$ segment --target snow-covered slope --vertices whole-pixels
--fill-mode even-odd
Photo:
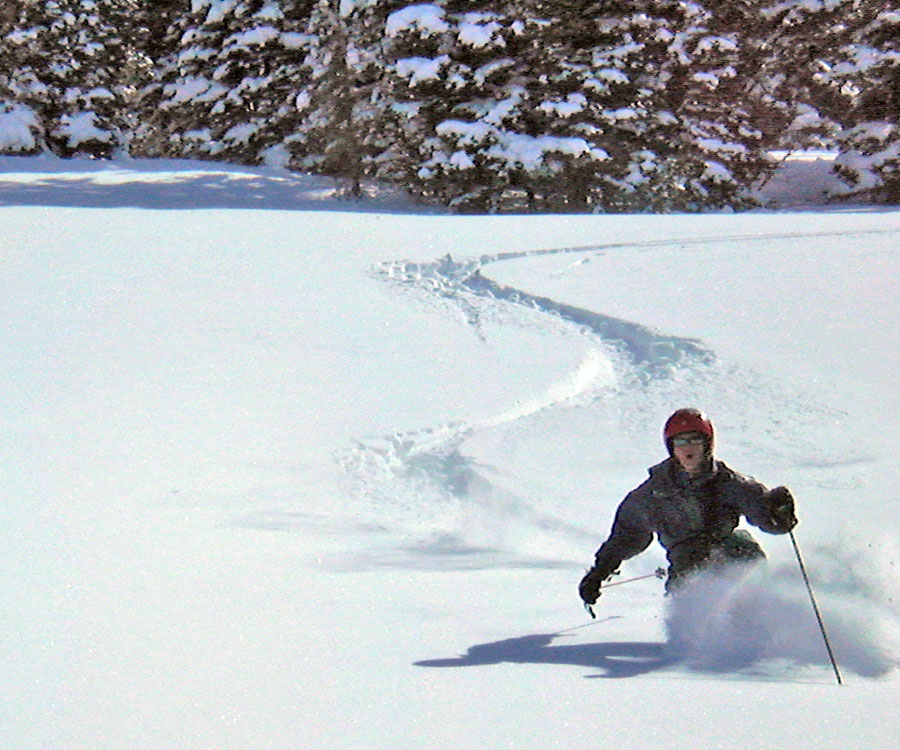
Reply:
[[[4,158],[0,162],[2,414],[3,683],[0,729],[4,749],[149,749],[575,747],[592,742],[675,748],[887,746],[897,739],[898,679],[896,390],[898,315],[894,290],[900,212],[867,208],[700,216],[453,217],[420,212],[390,194],[364,204],[335,199],[332,184],[271,171],[159,162],[111,165]],[[606,592],[591,622],[574,590],[621,498],[661,456],[660,424],[675,407],[694,404],[718,422],[720,455],[739,470],[794,488],[802,521],[797,531],[846,685],[835,682],[788,540],[759,534],[770,564],[725,590],[718,581],[673,606],[652,578]],[[625,564],[622,577],[650,573],[664,561],[658,546]]]

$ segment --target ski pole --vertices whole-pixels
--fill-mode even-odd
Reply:
[[[639,576],[628,579],[607,584],[601,586],[601,590],[616,586],[622,585],[650,578],[656,578],[661,579],[666,576],[666,572],[664,568],[661,567],[656,569],[653,573]],[[596,615],[591,604],[585,603],[585,608],[592,618],[592,619],[596,619]]]
[[[663,567],[658,568],[652,573],[624,580],[611,583],[601,586],[602,589],[606,589],[615,586],[623,585],[637,581],[655,577],[656,578],[661,579],[666,576],[666,572]]]
[[[793,531],[789,531],[789,535],[794,549],[801,573],[805,583],[816,618],[825,644],[826,650],[835,674],[838,685],[842,685],[842,679],[825,627],[824,622],[818,607],[808,575]]]

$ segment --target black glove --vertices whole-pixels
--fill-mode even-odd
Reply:
[[[579,594],[581,598],[586,604],[591,605],[595,603],[600,595],[600,590],[602,582],[610,577],[611,573],[595,566],[588,570],[579,585]]]
[[[773,525],[780,531],[786,532],[791,530],[797,525],[797,519],[795,513],[795,508],[794,499],[789,489],[785,487],[781,486],[772,489],[769,494],[769,511]]]

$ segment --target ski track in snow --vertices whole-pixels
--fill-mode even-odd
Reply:
[[[589,330],[605,342],[621,348],[638,368],[643,369],[648,377],[663,377],[673,364],[687,360],[712,361],[714,355],[695,339],[667,336],[641,325],[563,303],[499,284],[481,273],[488,264],[545,255],[594,252],[627,245],[612,245],[487,255],[475,260],[456,261],[449,255],[433,263],[387,262],[378,268],[377,273],[387,280],[406,285],[413,285],[454,301],[463,307],[471,323],[477,327],[478,320],[474,298],[500,300],[529,307],[555,316]]]
[[[404,528],[383,529],[383,536],[369,536],[365,551],[346,556],[336,567],[345,569],[466,570],[533,568],[579,569],[581,561],[570,560],[567,548],[592,549],[597,531],[579,526],[547,507],[492,482],[491,470],[465,454],[466,442],[493,428],[539,429],[527,421],[551,410],[594,403],[606,397],[628,402],[622,410],[636,415],[658,406],[645,403],[671,398],[670,380],[707,381],[703,387],[733,389],[733,379],[744,384],[744,398],[758,399],[776,409],[788,409],[796,421],[834,418],[830,411],[736,366],[722,361],[701,341],[670,335],[627,321],[498,284],[482,272],[490,264],[543,255],[586,255],[616,248],[637,250],[676,244],[744,243],[786,238],[858,235],[862,232],[819,232],[662,240],[498,254],[460,261],[448,255],[428,264],[390,260],[372,271],[378,278],[461,309],[476,334],[486,340],[481,328],[486,320],[517,322],[507,306],[528,308],[549,326],[549,335],[563,335],[568,326],[589,337],[592,346],[577,368],[541,393],[493,416],[358,440],[338,457],[362,502],[371,505],[373,520],[388,506]],[[792,566],[770,565],[736,581],[713,579],[693,590],[690,596],[665,602],[665,643],[639,644],[641,651],[625,651],[634,674],[672,667],[711,674],[741,674],[762,679],[779,678],[785,670],[822,669],[829,662],[808,611],[809,603]],[[900,624],[892,594],[895,585],[880,586],[870,579],[880,563],[876,560],[857,577],[861,562],[852,550],[811,550],[817,571],[827,571],[838,581],[817,580],[834,644],[844,669],[864,677],[877,678],[897,668]],[[556,646],[554,633],[473,646],[463,658],[419,662],[424,667],[520,662],[598,663],[598,653],[611,645]],[[609,658],[609,674],[596,676],[621,676],[620,662]],[[843,459],[823,453],[822,464],[834,467]]]
[[[353,447],[339,455],[338,460],[357,485],[356,492],[369,503],[406,503],[414,518],[423,513],[421,528],[412,529],[413,540],[400,548],[392,548],[358,555],[353,565],[432,569],[506,567],[556,567],[572,565],[570,561],[519,555],[495,544],[495,534],[488,533],[489,542],[473,543],[473,527],[459,531],[453,518],[461,511],[464,515],[474,509],[480,517],[473,522],[503,525],[513,519],[541,532],[590,539],[590,532],[542,511],[524,499],[495,485],[480,466],[463,452],[463,444],[478,432],[521,420],[548,408],[572,401],[610,381],[612,374],[600,352],[592,351],[568,377],[550,385],[544,393],[518,403],[502,413],[473,422],[451,423],[425,429],[357,440]],[[450,519],[447,529],[433,515],[434,506],[446,508]],[[381,515],[376,506],[374,516]]]
[[[684,364],[711,363],[716,360],[715,354],[699,340],[668,335],[643,325],[564,303],[499,284],[483,274],[482,269],[491,264],[549,255],[601,253],[613,249],[641,250],[675,245],[684,246],[766,241],[793,238],[810,238],[888,233],[895,230],[877,230],[838,232],[811,232],[729,235],[718,237],[656,240],[637,243],[625,242],[483,255],[476,259],[454,260],[450,254],[430,263],[391,261],[381,264],[375,271],[376,275],[399,284],[417,287],[453,301],[464,309],[470,323],[478,327],[478,308],[473,302],[474,297],[502,300],[530,307],[573,323],[595,334],[606,344],[621,349],[644,379],[666,378],[674,367]]]
[[[525,558],[494,543],[503,533],[488,533],[484,544],[472,544],[473,526],[524,524],[531,530],[572,537],[589,544],[594,533],[539,510],[523,498],[494,484],[480,465],[463,453],[463,445],[477,433],[523,420],[545,410],[589,398],[599,391],[609,390],[616,383],[613,361],[621,354],[649,379],[662,378],[669,369],[686,361],[713,362],[713,354],[695,340],[666,336],[645,327],[497,284],[481,272],[489,264],[544,254],[581,253],[602,250],[600,246],[485,255],[471,260],[456,260],[449,255],[429,263],[385,261],[372,271],[377,277],[401,287],[416,290],[461,309],[474,332],[484,340],[482,329],[485,318],[496,318],[498,306],[528,307],[546,322],[591,335],[596,342],[576,369],[540,393],[496,414],[469,422],[450,423],[418,430],[359,439],[337,458],[356,485],[355,492],[367,503],[406,505],[415,519],[421,513],[415,509],[447,508],[447,515],[479,516],[460,532],[451,519],[445,529],[429,510],[411,532],[416,540],[399,552],[395,549],[367,553],[357,564],[414,567],[570,566],[572,561]]]
[[[368,553],[356,563],[360,565],[442,568],[449,566],[471,567],[572,565],[571,561],[523,558],[492,542],[499,534],[493,534],[485,544],[472,544],[471,528],[461,533],[451,521],[447,529],[432,515],[434,506],[445,508],[447,517],[481,510],[480,524],[488,517],[494,525],[525,524],[530,530],[562,535],[592,544],[597,532],[565,522],[492,482],[484,468],[464,453],[464,443],[482,431],[527,419],[541,411],[590,400],[613,389],[620,380],[647,387],[665,382],[681,369],[707,373],[719,363],[715,353],[699,340],[668,335],[645,326],[498,284],[482,272],[490,264],[546,255],[586,255],[617,249],[637,250],[661,247],[753,242],[794,237],[809,238],[861,234],[857,232],[808,232],[736,235],[704,238],[679,238],[502,253],[459,260],[447,255],[433,262],[387,261],[372,269],[375,276],[398,287],[413,290],[461,309],[475,333],[483,339],[482,325],[485,318],[497,319],[497,306],[523,306],[537,313],[548,324],[567,326],[593,337],[594,346],[576,370],[539,394],[499,414],[468,422],[458,422],[360,439],[336,457],[355,486],[351,490],[370,505],[406,505],[414,527],[404,531],[415,539],[400,552],[396,548]]]

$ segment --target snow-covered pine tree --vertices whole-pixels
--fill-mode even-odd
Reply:
[[[818,55],[820,48],[829,46],[829,31],[840,21],[841,13],[835,10],[835,3],[805,3],[794,0],[762,0],[760,11],[761,21],[754,34],[753,80],[760,93],[776,107],[778,114],[768,131],[776,136],[776,147],[789,150],[808,148],[834,148],[839,125],[828,113],[834,110],[833,93],[815,80],[821,71]]]
[[[151,74],[136,96],[135,109],[137,120],[132,145],[132,154],[142,157],[172,156],[172,145],[168,141],[167,128],[171,126],[172,115],[160,107],[163,98],[170,95],[165,86],[172,86],[177,76],[177,62],[183,35],[197,23],[191,12],[192,0],[174,0],[165,4],[160,14],[154,14],[151,0],[142,0],[136,19],[136,33],[151,62]],[[193,129],[192,123],[182,123],[187,130]]]
[[[285,144],[290,152],[290,168],[348,179],[348,193],[359,196],[364,171],[362,147],[362,123],[357,123],[354,115],[365,94],[354,68],[350,23],[347,17],[354,7],[338,0],[317,0],[312,7],[307,27],[308,50],[302,66],[304,83],[296,93],[295,102],[299,117],[293,132],[286,137]]]
[[[750,28],[755,10],[751,1],[708,6],[699,2],[624,0],[614,3],[587,3],[574,1],[554,4],[556,11],[567,10],[555,22],[560,74],[549,78],[562,84],[554,100],[540,104],[540,110],[582,101],[581,111],[568,117],[575,130],[588,136],[593,149],[605,151],[609,158],[598,162],[587,200],[597,210],[697,210],[746,204],[741,191],[767,168],[764,133],[759,124],[770,115],[762,100],[752,95],[747,84],[742,34]]]
[[[442,3],[410,5],[397,9],[384,20],[385,58],[384,93],[393,144],[378,160],[380,176],[396,176],[417,195],[464,210],[487,211],[526,205],[527,193],[517,185],[517,166],[508,148],[510,136],[508,124],[522,104],[520,71],[527,63],[519,46],[519,36],[507,3],[463,2],[448,0]]]
[[[293,168],[321,173],[347,180],[346,191],[352,195],[360,195],[362,178],[374,176],[395,180],[399,176],[388,167],[396,135],[384,113],[389,103],[385,97],[384,74],[385,20],[392,11],[409,3],[402,0],[317,0],[309,22],[310,50],[305,62],[306,81],[297,98],[301,119],[294,133],[288,139]],[[380,155],[383,159],[380,165],[375,161]]]
[[[190,13],[177,20],[168,35],[178,37],[177,49],[161,60],[155,83],[144,95],[145,120],[141,136],[141,151],[147,155],[217,159],[253,165],[268,160],[282,165],[286,159],[281,144],[292,128],[296,112],[294,101],[303,57],[302,38],[296,31],[298,19],[285,13],[279,0],[192,0]]]
[[[33,154],[45,150],[44,125],[39,112],[44,85],[36,79],[34,72],[26,67],[31,43],[40,25],[36,7],[21,0],[8,0],[0,9],[0,154]]]
[[[606,135],[597,124],[599,111],[591,105],[598,100],[591,48],[596,3],[517,0],[499,3],[446,1],[439,4],[411,6],[392,15],[388,24],[388,60],[393,112],[401,127],[409,183],[417,193],[467,211],[532,210],[584,211],[597,207],[596,199],[610,155],[598,141]]]
[[[860,0],[853,5],[858,15],[841,36],[843,42],[833,53],[833,63],[827,73],[828,81],[846,96],[849,106],[834,115],[843,126],[838,138],[840,153],[835,162],[835,172],[849,185],[845,194],[892,204],[900,204],[900,5],[889,9],[884,2],[873,0]]]
[[[136,0],[43,0],[16,4],[15,18],[8,11],[7,20],[8,30],[3,39],[2,50],[6,68],[0,86],[5,117],[16,117],[23,126],[19,147],[20,151],[35,152],[46,148],[61,156],[85,155],[107,157],[127,148],[131,129],[129,114],[131,101],[146,69],[145,61],[132,44],[131,22]],[[6,150],[15,150],[16,144],[6,144]]]
[[[635,210],[668,210],[701,206],[706,196],[696,188],[695,169],[689,168],[678,112],[682,101],[671,101],[680,94],[674,79],[678,64],[678,43],[689,26],[692,3],[627,0],[611,3],[568,1],[554,6],[559,14],[552,23],[557,71],[547,77],[557,88],[538,109],[562,111],[566,104],[580,103],[578,114],[566,116],[573,128],[588,139],[592,147],[605,153],[607,158],[597,163],[586,193],[586,201],[593,210],[610,211]]]
[[[7,0],[0,8],[0,36],[3,36],[14,27],[15,21],[24,0]]]
[[[686,210],[740,204],[740,188],[765,168],[758,112],[745,88],[731,82],[739,77],[741,16],[717,17],[695,3],[624,0],[617,2],[513,0],[501,4],[447,1],[401,8],[386,19],[386,86],[409,184],[420,195],[469,210]]]
[[[191,8],[191,0],[138,0],[134,15],[133,25],[135,30],[136,44],[154,65],[176,51],[178,38],[171,33],[178,20],[187,15]]]
[[[727,3],[680,3],[685,10],[684,25],[671,39],[663,80],[662,112],[677,119],[676,127],[664,134],[664,142],[671,143],[670,164],[674,179],[664,180],[655,191],[654,206],[662,208],[738,207],[750,203],[745,191],[774,168],[767,151],[775,146],[779,131],[785,127],[785,119],[778,102],[766,92],[761,80],[759,40],[766,23],[758,0],[733,0]]]
[[[839,152],[834,171],[849,184],[843,195],[864,195],[869,199],[898,203],[898,160],[900,156],[900,56],[900,7],[876,0],[777,0],[765,11],[770,21],[768,45],[778,99],[796,102],[795,117],[785,140],[787,147],[821,146],[838,148]]]

